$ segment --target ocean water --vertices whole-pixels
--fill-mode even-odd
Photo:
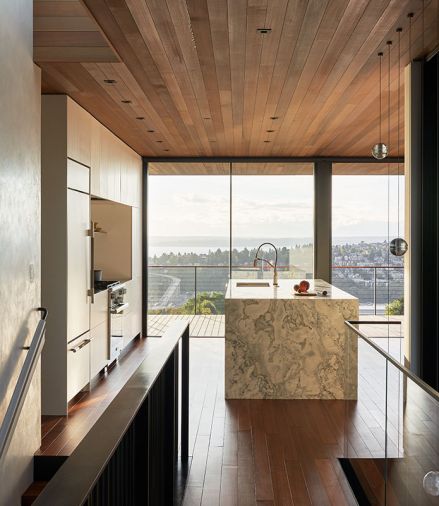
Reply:
[[[224,237],[199,237],[176,238],[166,237],[151,237],[148,242],[148,257],[159,256],[165,253],[185,254],[184,253],[206,254],[210,251],[215,251],[219,249],[228,251],[230,246],[228,238]],[[246,248],[250,249],[258,246],[263,242],[269,241],[276,245],[276,247],[294,247],[312,243],[312,238],[254,238],[238,237],[233,239],[232,244],[232,248],[239,251]],[[333,237],[333,245],[348,244],[357,244],[362,242],[369,243],[385,242],[388,237],[380,236],[372,236],[356,237],[352,236],[350,237]]]

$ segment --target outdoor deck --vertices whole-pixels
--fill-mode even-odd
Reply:
[[[224,337],[225,333],[225,315],[148,315],[147,320],[147,336],[161,336],[164,332],[174,321],[184,319],[182,320],[190,321],[190,337]]]
[[[148,315],[148,336],[161,336],[164,332],[174,321],[183,319],[190,322],[190,333],[191,337],[224,337],[225,331],[225,315]],[[395,325],[387,325],[363,326],[363,331],[371,338],[387,338],[389,337],[398,338],[402,337],[403,326]],[[370,321],[382,321],[389,318],[383,315],[363,315],[360,319]],[[391,316],[390,320],[402,320],[403,316]]]

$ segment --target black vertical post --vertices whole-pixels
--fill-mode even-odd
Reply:
[[[422,129],[422,247],[422,302],[421,367],[421,378],[435,389],[439,389],[439,286],[439,239],[438,235],[439,225],[439,86],[439,54],[423,65],[423,100]]]
[[[188,324],[182,336],[181,342],[182,344],[182,356],[181,401],[181,455],[182,461],[187,461],[189,457],[189,324]]]
[[[314,168],[314,278],[323,280],[330,283],[332,276],[332,162],[324,160],[316,162]]]
[[[147,161],[143,158],[142,185],[142,336],[147,337],[147,321],[148,299],[148,283],[147,279],[148,271],[148,247],[147,240],[148,236],[147,229],[147,212],[148,204],[147,199],[148,165]]]

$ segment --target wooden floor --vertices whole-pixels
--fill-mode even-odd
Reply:
[[[356,504],[337,459],[344,455],[344,430],[343,419],[345,411],[344,401],[286,401],[254,400],[224,401],[224,341],[217,339],[191,339],[191,436],[190,441],[193,454],[184,505],[243,505],[337,505]]]
[[[165,331],[174,321],[183,319],[190,322],[190,337],[224,337],[225,333],[225,315],[148,315],[147,320],[147,330],[148,336],[161,336]]]
[[[367,488],[372,497],[383,498],[382,458],[386,455],[392,459],[392,482],[388,488],[394,499],[402,493],[416,501],[393,500],[391,504],[438,504],[425,497],[421,479],[428,470],[439,468],[439,408],[414,384],[403,384],[401,376],[395,368],[386,369],[384,359],[366,343],[359,341],[359,385],[357,401],[285,400],[225,401],[224,396],[224,340],[215,338],[193,338],[190,342],[190,448],[191,460],[184,505],[265,505],[334,505],[356,504],[338,461],[340,457],[359,459]],[[67,417],[43,417],[43,441],[39,455],[69,455],[143,359],[161,340],[154,338],[136,341],[132,349],[109,374],[101,378],[90,393],[83,393],[76,398]],[[397,350],[402,346],[401,339],[392,337],[388,342]],[[386,377],[390,394],[386,397]],[[410,491],[403,489],[410,482]],[[378,500],[374,504],[384,504]]]
[[[42,445],[36,455],[51,456],[69,456],[76,447],[134,372],[154,346],[160,344],[158,339],[152,338],[150,339],[135,339],[128,353],[111,369],[110,373],[103,375],[95,383],[91,392],[82,392],[76,396],[70,404],[68,417],[62,416],[42,416]]]

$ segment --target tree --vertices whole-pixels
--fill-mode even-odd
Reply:
[[[404,313],[404,299],[403,297],[392,300],[389,304],[386,305],[385,310],[385,314],[389,316],[392,315],[403,315]]]

